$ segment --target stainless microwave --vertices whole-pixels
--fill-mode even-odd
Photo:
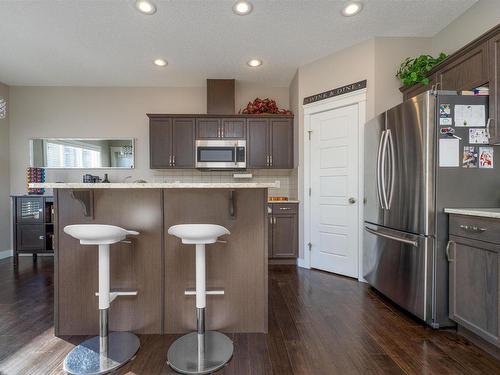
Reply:
[[[196,153],[195,157],[196,163],[196,168],[213,169],[246,169],[246,140],[196,140]]]

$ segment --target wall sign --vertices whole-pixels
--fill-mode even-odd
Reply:
[[[7,104],[6,100],[2,97],[0,97],[0,119],[5,119],[7,115]]]
[[[304,105],[308,104],[333,97],[337,96],[351,92],[363,89],[367,87],[367,80],[357,82],[321,93],[310,96],[303,99],[303,103]]]

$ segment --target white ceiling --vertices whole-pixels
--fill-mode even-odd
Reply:
[[[67,0],[63,1],[35,0],[1,0],[0,5],[0,81],[10,85],[118,86],[202,86],[207,78],[235,78],[239,80],[260,82],[275,86],[287,86],[295,73],[297,67],[374,36],[433,36],[477,1],[475,0],[363,0],[364,9],[358,16],[348,18],[340,16],[343,0],[253,0],[254,12],[244,17],[232,14],[232,0],[155,0],[159,11],[153,16],[146,16],[136,11],[133,0]],[[255,69],[248,68],[245,62],[252,58],[260,58],[265,62],[262,67]],[[165,68],[154,67],[152,60],[159,57],[167,59],[170,65]]]

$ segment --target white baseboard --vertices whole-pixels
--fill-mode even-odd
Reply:
[[[309,269],[310,267],[308,263],[309,262],[306,262],[304,258],[297,258],[297,266],[303,268]]]
[[[0,259],[8,258],[9,257],[13,256],[13,250],[2,250],[4,251],[0,251]]]

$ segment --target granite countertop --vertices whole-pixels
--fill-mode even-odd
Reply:
[[[491,218],[496,218],[500,219],[500,208],[445,208],[444,211],[445,213],[471,216]]]
[[[242,183],[229,182],[213,183],[198,182],[188,183],[175,182],[171,183],[61,183],[29,183],[30,188],[64,189],[129,189],[140,189],[147,188],[156,189],[160,188],[162,189],[175,188],[179,189],[186,188],[194,189],[203,188],[207,189],[220,188],[238,189],[239,188],[280,188],[280,181],[276,181],[272,183],[252,183],[248,182]]]

